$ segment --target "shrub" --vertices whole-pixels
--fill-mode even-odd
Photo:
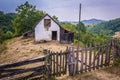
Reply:
[[[7,31],[5,35],[7,40],[8,39],[9,39],[13,37],[13,33],[11,31]]]

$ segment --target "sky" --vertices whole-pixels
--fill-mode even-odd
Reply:
[[[6,13],[15,12],[16,7],[26,2],[27,1],[31,4],[36,6],[36,9],[39,10],[45,11],[47,13],[52,16],[55,15],[57,16],[60,21],[78,21],[79,15],[79,6],[80,2],[82,5],[81,16],[81,20],[86,20],[94,18],[99,19],[105,20],[109,20],[117,18],[120,18],[120,0],[0,0],[0,11],[4,11]]]

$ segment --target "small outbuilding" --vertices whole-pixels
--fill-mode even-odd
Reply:
[[[43,18],[39,20],[39,21],[35,27],[35,33],[34,37],[35,35],[35,40],[36,42],[45,41],[49,41],[54,40],[58,41],[62,43],[73,43],[74,39],[74,32],[64,29],[57,21],[50,16],[51,15],[46,14]]]

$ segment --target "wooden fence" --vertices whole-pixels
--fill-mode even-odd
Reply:
[[[120,59],[120,49],[119,40],[113,39],[114,40],[110,40],[107,44],[100,46],[92,45],[92,44],[81,47],[73,48],[75,47],[67,47],[66,51],[65,52],[59,51],[61,52],[53,52],[49,50],[44,50],[44,56],[42,57],[26,60],[14,63],[4,64],[5,65],[0,65],[0,79],[4,79],[4,78],[13,76],[28,72],[33,71],[30,75],[22,77],[16,78],[14,78],[15,80],[28,79],[32,77],[33,77],[45,74],[46,75],[49,77],[49,80],[52,80],[51,76],[59,76],[64,75],[68,73],[69,73],[70,76],[74,76],[76,74],[85,72],[90,71],[101,68],[107,66],[108,66],[114,63],[115,58],[119,57]],[[30,64],[37,63],[39,62],[44,62],[44,64],[42,65],[38,64],[38,65],[39,66],[30,68],[24,69],[19,69],[15,67],[19,67],[24,66]]]
[[[81,47],[77,47],[77,49],[76,49],[73,47],[71,47],[67,48],[68,56],[68,61],[69,75],[72,76],[78,73],[81,73],[93,70],[98,69],[105,66],[109,66],[109,65],[114,63],[114,59],[119,56],[120,59],[120,46],[118,41],[120,40],[114,39],[112,40],[110,40],[107,44],[100,46],[98,46],[90,44],[89,48],[86,44],[85,48],[84,46],[80,48]],[[93,46],[95,47],[92,47]]]
[[[58,53],[57,51],[56,53],[48,50],[45,50],[44,54],[48,56],[48,57],[46,61],[46,64],[49,64],[49,69],[51,73],[49,74],[53,74],[55,76],[61,76],[63,73],[63,75],[67,73],[67,69],[68,71],[70,76],[74,76],[76,74],[85,72],[90,71],[101,68],[107,66],[108,66],[114,63],[114,59],[119,55],[120,55],[120,46],[118,41],[120,40],[113,39],[113,40],[108,41],[108,43],[104,45],[98,46],[90,44],[88,47],[88,45],[81,47],[73,48],[75,47],[67,47],[67,50],[64,52],[62,52],[62,51]]]
[[[58,54],[58,52],[53,52],[49,50],[44,50],[44,54],[48,57],[46,57],[46,62],[45,60],[46,65],[49,65],[49,68],[50,72],[49,70],[50,74],[51,74],[55,76],[59,76],[63,75],[67,73],[67,56],[68,56],[67,52],[62,52],[61,50]]]
[[[15,63],[11,63],[0,65],[0,79],[4,79],[7,80],[5,79],[12,80],[10,79],[15,80],[26,80],[33,77],[38,76],[40,77],[38,78],[42,78],[44,73],[45,75],[47,70],[45,65],[43,63],[42,66],[40,62],[44,62],[45,61],[45,57],[43,56],[44,57],[40,57],[26,60],[17,62]],[[32,65],[30,64],[35,64],[38,63],[40,64],[36,67],[35,65],[35,67],[25,68],[22,66]],[[28,73],[29,72],[31,73],[25,76],[18,76],[25,73]]]

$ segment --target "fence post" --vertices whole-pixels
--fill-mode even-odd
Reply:
[[[73,73],[72,71],[73,75],[72,73],[73,77],[76,73],[76,67],[77,59],[76,61],[75,56],[74,47],[72,47],[72,65]]]
[[[112,38],[111,42],[113,50],[113,66],[115,63],[115,59],[116,51],[115,44],[115,40],[113,39]]]
[[[117,39],[115,39],[111,42],[113,42],[113,50],[114,48],[113,52],[114,50],[113,57],[113,64],[117,63],[116,62],[116,59],[119,57],[118,52],[119,47],[118,49],[119,44]]]
[[[78,66],[79,54],[79,46],[77,47],[76,58],[76,74],[78,74]]]
[[[81,63],[80,68],[80,72],[83,73],[83,69],[84,57],[84,50],[83,52],[84,47],[82,47],[81,52]]]
[[[69,74],[71,77],[71,59],[70,52],[71,54],[70,50],[71,51],[69,47],[68,52],[68,58],[67,62],[68,60],[68,66]]]
[[[48,52],[51,52],[45,49],[43,51],[45,58],[45,62],[46,72],[45,72],[47,76],[48,79],[51,80],[52,80],[52,78],[50,66],[49,59],[50,53]]]

